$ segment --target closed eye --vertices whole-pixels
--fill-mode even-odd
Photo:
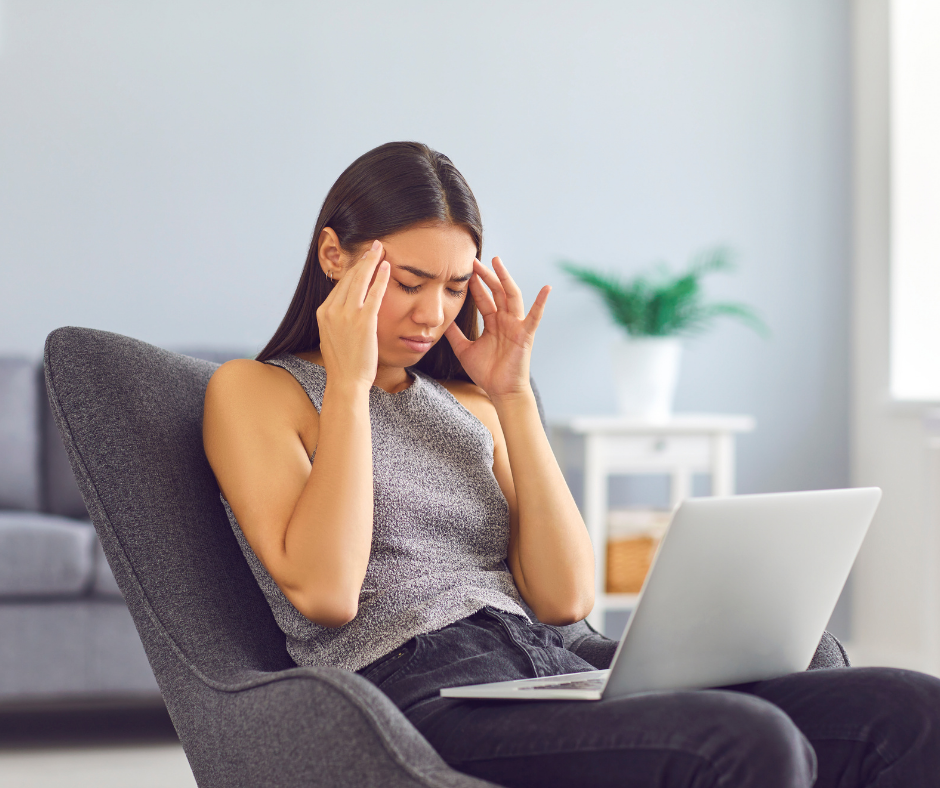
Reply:
[[[396,280],[396,284],[405,292],[411,294],[417,293],[421,286],[421,285],[409,287]],[[452,296],[456,298],[462,298],[465,294],[467,290],[454,290],[447,287],[447,292]]]

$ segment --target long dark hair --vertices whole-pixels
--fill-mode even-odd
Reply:
[[[391,142],[378,147],[361,156],[342,173],[326,196],[314,230],[304,269],[289,307],[275,334],[256,358],[262,362],[285,353],[305,352],[319,348],[320,340],[316,311],[332,290],[332,284],[319,264],[318,243],[321,232],[326,226],[334,229],[344,252],[355,254],[364,244],[416,225],[441,222],[466,228],[475,243],[477,259],[482,257],[482,222],[476,201],[467,183],[448,157],[418,142]],[[447,339],[443,337],[413,366],[436,379],[470,379],[455,356]],[[478,338],[477,309],[469,291],[455,322],[469,340]]]

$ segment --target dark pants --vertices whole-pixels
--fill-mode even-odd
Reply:
[[[437,692],[442,687],[592,670],[593,666],[564,648],[557,629],[486,607],[471,617],[414,639],[359,672],[389,696],[448,763],[459,770],[505,786],[618,786],[622,788],[657,788],[721,786],[731,788],[835,787],[928,788],[940,785],[940,680],[925,674],[892,668],[826,669],[787,675],[777,679],[708,690],[647,693],[613,701],[516,701],[444,699]]]

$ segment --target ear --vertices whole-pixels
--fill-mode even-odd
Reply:
[[[343,262],[344,255],[336,232],[331,227],[326,227],[321,231],[318,241],[318,256],[320,265],[325,274],[331,275],[334,281],[340,279],[344,267]]]

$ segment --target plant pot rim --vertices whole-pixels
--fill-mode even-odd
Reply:
[[[618,337],[619,341],[630,342],[682,342],[682,337],[675,335],[664,336],[654,335],[635,335],[623,334]]]

